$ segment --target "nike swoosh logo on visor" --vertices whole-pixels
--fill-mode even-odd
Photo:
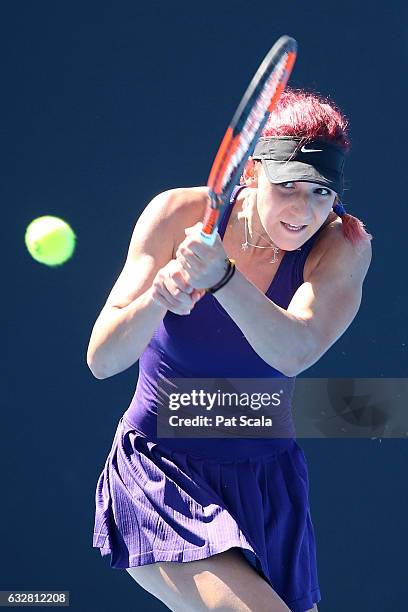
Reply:
[[[304,147],[306,146],[302,146],[301,151],[301,152],[305,153],[314,152],[322,152],[322,150],[320,149],[308,149]]]

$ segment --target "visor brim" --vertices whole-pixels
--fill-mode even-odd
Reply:
[[[289,181],[312,182],[322,185],[335,192],[341,197],[343,191],[343,187],[338,181],[338,176],[330,170],[316,167],[311,165],[296,161],[279,161],[266,159],[262,159],[262,165],[269,181],[274,184],[284,183]]]

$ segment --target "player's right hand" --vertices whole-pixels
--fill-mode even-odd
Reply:
[[[170,261],[162,268],[157,273],[152,285],[152,297],[154,301],[165,307],[172,312],[179,315],[188,315],[196,303],[205,293],[205,289],[194,289],[186,282],[185,275],[178,261],[175,259]]]

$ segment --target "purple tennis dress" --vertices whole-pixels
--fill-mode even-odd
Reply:
[[[202,559],[234,547],[238,548],[253,567],[273,588],[293,612],[305,612],[321,599],[318,581],[315,539],[309,504],[309,484],[307,464],[303,449],[297,444],[290,408],[286,415],[285,429],[293,434],[280,438],[157,438],[157,412],[160,401],[156,384],[159,379],[228,377],[237,378],[280,378],[294,385],[295,379],[286,377],[261,359],[247,341],[240,329],[211,294],[206,294],[186,317],[167,312],[139,360],[139,376],[135,393],[130,405],[119,420],[112,446],[97,484],[93,546],[100,548],[101,555],[111,555],[110,565],[114,568],[126,568],[164,561],[185,562]],[[319,232],[298,249],[285,253],[266,296],[286,310],[293,295],[302,282],[305,260]],[[236,187],[219,226],[219,233],[222,238],[240,187]]]

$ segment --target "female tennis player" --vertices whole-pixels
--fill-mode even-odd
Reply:
[[[208,199],[207,187],[171,189],[155,197],[145,208],[135,225],[125,265],[93,328],[86,360],[95,377],[103,379],[123,371],[139,360],[139,377],[132,402],[119,421],[113,443],[97,485],[93,546],[111,557],[111,568],[125,568],[138,584],[172,610],[227,610],[243,612],[315,612],[321,596],[318,580],[315,539],[309,504],[309,481],[305,455],[295,439],[290,410],[280,418],[285,435],[274,438],[158,438],[157,414],[165,399],[162,385],[172,379],[225,377],[294,380],[297,375],[318,361],[353,322],[362,299],[362,286],[371,261],[371,237],[360,220],[347,213],[342,204],[344,159],[349,146],[345,119],[334,104],[315,94],[286,89],[270,117],[223,214],[214,246],[205,245],[198,236]]]

